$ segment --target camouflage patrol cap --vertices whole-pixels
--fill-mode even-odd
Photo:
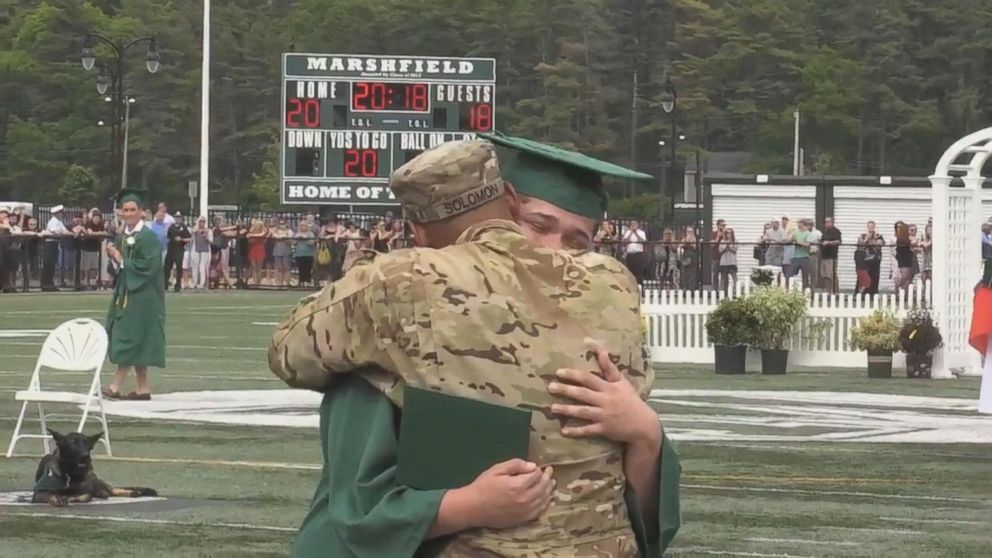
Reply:
[[[478,140],[460,140],[445,143],[426,151],[395,170],[390,177],[389,186],[412,220],[419,222],[439,221],[476,209],[500,197],[505,192],[494,147],[490,142]]]

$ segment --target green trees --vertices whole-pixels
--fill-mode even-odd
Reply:
[[[665,156],[656,141],[667,136],[671,122],[659,104],[664,78],[671,76],[679,93],[677,125],[688,137],[678,146],[680,158],[698,150],[751,150],[755,172],[789,172],[792,162],[792,111],[800,110],[807,168],[815,173],[926,174],[949,141],[992,122],[992,52],[992,8],[982,0],[574,0],[474,2],[470,0],[299,0],[292,2],[233,0],[214,5],[211,125],[211,188],[218,203],[272,203],[272,187],[278,176],[280,53],[289,51],[485,56],[498,59],[497,125],[500,129],[553,142],[660,175]],[[23,198],[42,203],[60,201],[71,191],[81,195],[82,169],[89,169],[96,204],[113,188],[109,130],[95,125],[111,113],[94,88],[95,72],[83,72],[78,59],[84,33],[93,29],[120,40],[155,34],[162,57],[162,69],[152,76],[143,70],[143,50],[128,54],[128,91],[137,98],[131,116],[128,181],[167,201],[184,200],[186,179],[195,178],[198,169],[201,2],[197,0],[107,2],[95,0],[0,1],[0,198]],[[657,194],[657,185],[611,185],[613,197]],[[109,61],[109,52],[97,48],[98,61]]]

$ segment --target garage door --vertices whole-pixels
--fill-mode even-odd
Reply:
[[[895,283],[889,278],[894,266],[894,258],[890,253],[895,241],[894,224],[899,221],[917,225],[921,235],[932,212],[931,189],[881,186],[865,187],[851,187],[839,186],[834,188],[835,222],[842,235],[842,246],[838,256],[838,273],[841,289],[853,290],[856,283],[854,256],[858,237],[866,231],[866,222],[875,221],[876,229],[885,239],[887,246],[884,252],[881,270],[881,290],[892,291]]]
[[[713,223],[720,219],[725,220],[728,227],[733,228],[739,243],[738,258],[739,278],[748,277],[757,263],[753,256],[753,249],[763,232],[763,224],[786,215],[793,221],[802,218],[814,218],[816,212],[815,203],[816,189],[812,186],[788,186],[725,184],[714,184],[712,188],[713,196]]]

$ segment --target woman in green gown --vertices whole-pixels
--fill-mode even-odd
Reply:
[[[150,366],[165,367],[165,319],[164,286],[161,247],[155,234],[144,225],[140,196],[124,189],[118,197],[118,205],[124,225],[113,245],[107,246],[107,255],[117,272],[117,279],[106,323],[109,339],[109,360],[119,366],[113,383],[104,389],[104,396],[112,399],[151,400],[146,369]],[[126,395],[122,395],[121,388],[131,367],[135,369],[136,391]]]

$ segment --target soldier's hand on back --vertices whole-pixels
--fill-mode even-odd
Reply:
[[[498,529],[517,526],[538,518],[550,502],[555,485],[552,467],[540,468],[535,464],[518,459],[513,459],[495,465],[481,474],[465,489],[471,496],[477,520],[473,521],[477,526]]]

